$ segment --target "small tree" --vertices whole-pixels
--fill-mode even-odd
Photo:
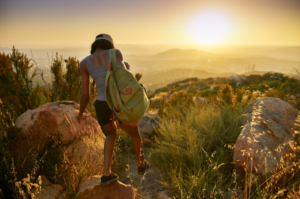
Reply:
[[[67,59],[65,59],[66,66],[67,72],[63,75],[65,82],[65,87],[64,89],[67,95],[66,98],[68,100],[79,102],[80,100],[82,84],[80,71],[79,68],[79,61],[75,58],[77,57],[70,57]]]
[[[56,56],[51,65],[52,78],[52,88],[51,101],[68,100],[78,102],[80,101],[81,89],[82,88],[81,77],[79,67],[79,61],[75,58],[77,57],[68,57],[70,58],[64,60],[62,56],[58,56],[58,53],[56,53]],[[64,72],[63,67],[63,61],[65,62],[66,66],[66,72]]]
[[[241,103],[242,103],[243,98],[246,92],[244,88],[240,89],[237,89],[236,93],[235,104],[236,105],[240,104]]]
[[[39,73],[36,67],[30,76],[29,71],[33,66],[33,64],[29,64],[31,60],[24,54],[19,53],[18,50],[13,47],[12,54],[8,55],[1,53],[0,54],[0,99],[2,99],[2,103],[10,110],[14,117],[18,116],[29,109],[33,109],[39,106],[42,100],[42,87],[38,85],[34,88],[33,85],[33,78]]]
[[[63,65],[62,67],[63,62],[63,58],[62,56],[58,56],[58,53],[56,53],[56,56],[51,65],[50,68],[53,75],[52,78],[52,90],[51,101],[57,101],[61,99],[65,99],[66,97],[66,92],[64,92],[65,84],[64,80],[63,79]]]
[[[219,100],[222,104],[226,103],[227,104],[232,105],[233,101],[233,98],[234,96],[232,87],[228,84],[225,84],[221,86],[219,91],[218,94]]]

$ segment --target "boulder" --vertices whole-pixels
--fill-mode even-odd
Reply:
[[[241,80],[246,81],[248,79],[245,77],[239,77]]]
[[[83,178],[89,175],[94,175],[102,172],[103,164],[103,154],[105,137],[101,130],[97,120],[92,117],[89,111],[85,110],[83,117],[83,123],[79,123],[77,120],[77,116],[79,112],[80,105],[72,101],[59,101],[57,102],[47,103],[33,110],[29,110],[24,113],[17,119],[16,124],[17,127],[21,128],[21,133],[22,141],[12,151],[13,156],[19,156],[21,150],[24,155],[29,154],[29,151],[43,152],[47,150],[47,154],[51,157],[63,160],[63,161],[57,164],[57,169],[61,171],[67,171],[62,173],[62,177],[71,182],[74,172],[83,172],[83,168],[86,176],[82,175]],[[75,167],[77,171],[74,171]]]
[[[94,175],[99,173],[103,171],[104,155],[104,143],[105,139],[103,134],[101,131],[100,134],[101,135],[92,133],[92,136],[84,136],[80,139],[74,141],[65,149],[64,153],[64,157],[67,157],[68,161],[61,165],[60,165],[62,169],[68,169],[70,170],[72,165],[76,166],[77,171],[81,171],[83,169],[89,173],[90,175]],[[72,172],[70,172],[65,175],[66,178],[71,179],[72,177]],[[113,156],[115,156],[115,152]]]
[[[245,169],[247,169],[248,173],[251,171],[257,174],[263,178],[266,176],[271,176],[274,172],[280,161],[287,154],[292,151],[289,144],[298,142],[300,141],[299,136],[295,132],[300,130],[299,119],[297,121],[297,117],[300,117],[297,109],[296,109],[287,103],[277,98],[263,98],[255,101],[248,105],[245,110],[246,114],[242,116],[243,128],[236,142],[234,153],[234,160],[236,168],[242,179],[245,174]]]
[[[126,185],[118,181],[115,181],[106,186],[100,186],[101,179],[101,175],[96,175],[89,178],[84,182],[81,184],[80,189],[77,194],[77,197],[81,199],[95,199],[93,198],[102,199],[134,199],[136,195],[135,192],[134,188],[129,185]]]
[[[229,78],[229,80],[232,80],[238,83],[241,83],[241,79],[237,76],[233,75],[230,75]]]
[[[247,114],[243,114],[241,120],[242,118],[242,124],[245,125],[250,122],[252,121],[252,114],[250,113],[245,113]]]
[[[84,124],[80,124],[77,120],[77,116],[79,112],[80,105],[72,101],[59,101],[55,102],[49,103],[44,104],[36,109],[27,111],[18,117],[15,125],[22,129],[22,134],[24,138],[29,135],[34,137],[33,138],[32,142],[39,143],[44,147],[45,143],[40,143],[40,139],[44,139],[48,136],[49,137],[53,137],[63,144],[67,144],[74,140],[75,138],[79,138],[84,135],[89,134],[92,132],[101,132],[100,126],[97,121],[91,115],[88,110],[85,110],[83,117]]]
[[[258,99],[247,106],[244,110],[246,114],[248,113],[252,114],[253,113],[255,108],[259,106],[260,110],[270,117],[272,120],[281,125],[288,127],[288,129],[290,129],[297,126],[298,125],[295,126],[295,121],[298,116],[298,110],[296,109],[291,105],[278,98],[270,97],[268,98]]]
[[[147,136],[150,137],[157,134],[160,128],[160,126],[163,122],[164,124],[163,120],[162,120],[158,117],[143,116],[139,123],[139,130],[142,137],[142,134]]]

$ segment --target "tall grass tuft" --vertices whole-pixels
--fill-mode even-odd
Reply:
[[[164,119],[167,123],[166,127],[161,130],[155,149],[152,150],[152,162],[165,172],[169,174],[168,182],[161,182],[174,191],[174,196],[177,198],[222,198],[228,181],[227,173],[233,173],[234,166],[231,164],[225,164],[232,162],[233,152],[231,149],[223,147],[226,145],[235,143],[241,129],[241,121],[240,116],[242,112],[242,108],[237,108],[233,110],[230,106],[226,104],[219,106],[212,104],[205,107],[198,105],[192,106],[186,109],[186,113],[180,117],[170,117],[175,115],[179,116],[178,109],[169,110],[168,114]],[[220,165],[225,163],[222,167]]]

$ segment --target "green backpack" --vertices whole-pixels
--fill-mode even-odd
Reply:
[[[138,83],[133,74],[121,66],[117,64],[116,55],[115,49],[109,49],[109,69],[106,75],[105,88],[105,95],[108,105],[113,112],[116,117],[125,124],[132,126],[136,126],[146,111],[148,107],[150,102],[147,96],[146,90],[143,85]],[[108,85],[109,83],[109,89]]]

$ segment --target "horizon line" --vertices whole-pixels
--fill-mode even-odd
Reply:
[[[202,47],[209,48],[228,47],[246,46],[250,46],[252,47],[256,46],[273,47],[295,47],[300,46],[300,43],[295,44],[285,44],[281,43],[275,44],[259,44],[255,43],[251,44],[239,44],[235,43],[229,44],[207,45],[200,44],[180,43],[157,43],[153,44],[145,43],[118,43],[120,44],[116,44],[116,48],[118,45],[127,46],[125,45],[132,46],[149,46],[147,47],[154,46],[171,46],[178,45],[178,47],[183,46],[189,46]],[[11,49],[14,45],[16,49],[34,49],[38,50],[49,49],[58,49],[83,48],[90,48],[90,46],[78,45],[69,45],[61,46],[53,47],[55,46],[43,47],[25,47],[22,45],[23,47],[17,48],[14,44],[10,47],[4,46],[0,46],[1,49]]]

